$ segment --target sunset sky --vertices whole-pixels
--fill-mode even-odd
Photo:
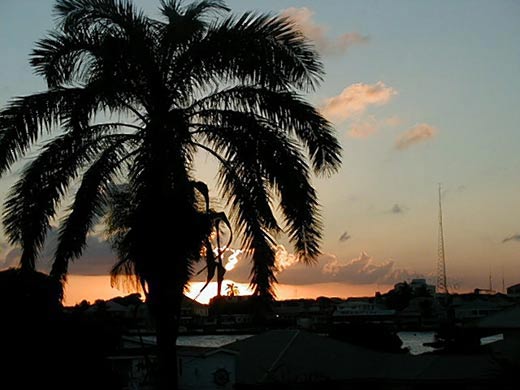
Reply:
[[[501,289],[503,274],[506,286],[520,282],[520,108],[520,50],[518,44],[520,33],[520,2],[511,0],[491,1],[335,1],[236,0],[227,2],[234,12],[249,10],[279,12],[294,19],[315,43],[324,60],[326,73],[322,86],[308,97],[335,126],[344,150],[342,170],[332,178],[314,180],[321,201],[324,226],[323,255],[315,266],[309,268],[292,262],[290,245],[281,238],[280,257],[285,262],[277,276],[280,282],[279,297],[330,295],[346,296],[370,293],[418,275],[433,279],[437,257],[437,185],[442,182],[448,283],[460,291],[488,287],[490,271],[495,288]],[[28,63],[28,56],[36,41],[53,26],[51,0],[0,0],[0,103],[1,107],[12,97],[40,91],[45,88],[43,80],[33,75]],[[115,258],[100,236],[92,236],[87,254],[72,267],[73,273],[80,275],[106,275]],[[108,278],[72,277],[70,283],[70,304],[84,297],[92,299],[122,292],[110,289]],[[0,236],[0,269],[16,263],[17,250],[9,247],[2,232]],[[247,282],[250,267],[242,255],[235,269],[225,276],[234,282]],[[213,183],[214,173],[212,163],[201,157],[199,164],[201,178]],[[158,0],[134,1],[152,16],[157,12]],[[0,180],[0,201],[15,178],[15,172]]]

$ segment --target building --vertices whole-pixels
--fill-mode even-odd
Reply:
[[[362,319],[375,321],[390,320],[395,315],[396,311],[388,308],[381,304],[375,302],[374,298],[348,298],[347,300],[337,305],[333,315],[333,323],[339,323]]]
[[[179,385],[180,390],[231,390],[236,381],[237,351],[220,348],[215,348],[188,346],[177,346]],[[123,346],[119,352],[107,358],[112,367],[126,385],[125,388],[130,389],[150,390],[154,389],[155,379],[153,374],[156,366],[155,337],[125,336],[123,340]]]
[[[235,389],[280,389],[284,388],[305,389],[315,388],[386,389],[436,388],[442,386],[457,384],[458,390],[473,389],[508,389],[511,384],[504,374],[504,369],[489,355],[422,355],[416,356],[373,351],[347,343],[299,330],[277,330],[268,332],[226,345],[224,349],[237,351],[237,369]]]
[[[422,295],[421,292],[425,292],[431,296],[435,295],[436,290],[434,285],[427,284],[426,279],[422,278],[417,278],[412,280],[410,283],[410,286],[415,295]]]
[[[516,284],[507,288],[507,295],[509,296],[516,297],[520,297],[520,283]]]

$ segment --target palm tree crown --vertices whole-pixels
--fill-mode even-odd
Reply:
[[[51,274],[64,280],[69,261],[81,255],[88,233],[105,211],[111,185],[122,178],[129,186],[132,205],[128,231],[129,250],[145,282],[159,271],[170,273],[180,284],[187,281],[191,271],[191,262],[198,258],[208,229],[201,212],[201,192],[195,184],[194,157],[199,150],[211,154],[217,162],[220,189],[246,247],[253,249],[251,276],[257,294],[271,295],[274,280],[274,234],[285,228],[301,260],[312,261],[319,253],[321,227],[317,195],[310,183],[311,168],[316,174],[330,174],[339,168],[340,146],[329,123],[300,95],[315,89],[322,77],[322,65],[313,47],[289,20],[268,14],[246,13],[240,16],[228,16],[225,4],[218,0],[201,1],[186,5],[174,0],[161,0],[161,20],[150,19],[126,0],[58,0],[55,5],[58,27],[39,42],[31,57],[33,69],[47,81],[47,91],[13,99],[0,113],[0,173],[4,173],[44,136],[60,130],[25,168],[5,201],[4,222],[10,241],[22,247],[21,268],[33,269],[52,220],[58,215],[60,201],[79,183],[68,211],[60,225],[59,241]],[[274,200],[279,201],[284,226],[279,225],[272,208]]]

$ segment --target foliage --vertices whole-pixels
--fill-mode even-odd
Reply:
[[[316,89],[323,74],[321,64],[313,47],[289,20],[272,15],[248,12],[240,16],[226,15],[228,10],[223,2],[216,0],[183,5],[178,1],[161,1],[161,20],[148,18],[130,2],[123,0],[57,0],[55,8],[57,28],[38,42],[31,56],[31,63],[36,73],[47,80],[48,89],[43,92],[13,99],[0,112],[0,172],[4,173],[31,150],[47,134],[55,134],[24,169],[5,202],[4,222],[10,241],[22,247],[21,267],[33,269],[52,220],[59,216],[60,203],[79,181],[73,201],[61,222],[59,242],[51,275],[65,280],[68,262],[80,256],[86,243],[86,237],[106,209],[110,188],[118,179],[128,183],[133,203],[129,240],[134,243],[131,249],[141,276],[146,278],[157,265],[150,257],[163,257],[164,248],[148,252],[149,248],[176,247],[182,262],[168,268],[180,284],[188,279],[208,230],[197,208],[193,161],[197,152],[203,151],[216,158],[221,196],[226,200],[245,247],[254,249],[251,279],[257,294],[271,295],[274,280],[274,236],[282,229],[273,212],[272,202],[278,198],[284,226],[301,261],[312,262],[319,253],[321,223],[316,193],[310,182],[311,169],[318,174],[330,174],[339,168],[340,147],[330,125],[300,94]],[[184,234],[174,234],[174,226],[183,226]],[[161,233],[152,225],[160,225],[167,228]]]

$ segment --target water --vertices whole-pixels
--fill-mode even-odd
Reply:
[[[253,336],[254,335],[194,335],[190,336],[178,336],[177,345],[186,346],[213,347],[220,347],[227,344]],[[398,335],[403,342],[403,347],[409,348],[411,354],[415,355],[434,350],[432,347],[423,346],[423,343],[434,341],[434,332],[410,332],[398,332]]]
[[[177,340],[177,345],[184,346],[211,347],[220,347],[227,344],[247,338],[254,335],[196,335],[194,336],[179,336]]]
[[[227,344],[253,336],[254,335],[197,335],[193,336],[178,336],[177,345],[186,346],[213,347],[220,347]],[[402,346],[408,348],[412,355],[418,355],[427,352],[434,351],[434,348],[422,345],[423,343],[434,342],[434,332],[423,332],[403,331],[397,333],[398,337],[402,340],[403,344]],[[481,343],[482,345],[503,339],[503,335],[496,335],[482,338]]]
[[[422,353],[429,352],[434,350],[434,348],[422,345],[424,343],[429,342],[433,342],[435,333],[433,332],[419,332],[407,331],[397,332],[398,337],[402,340],[403,344],[402,347],[407,347],[412,355],[417,355]]]
[[[404,331],[396,333],[403,342],[403,347],[409,348],[411,354],[416,355],[427,352],[433,351],[434,348],[423,345],[423,343],[430,342],[434,341],[435,332],[417,332]],[[503,340],[503,334],[497,334],[492,336],[482,337],[479,344],[484,345],[498,341]]]

